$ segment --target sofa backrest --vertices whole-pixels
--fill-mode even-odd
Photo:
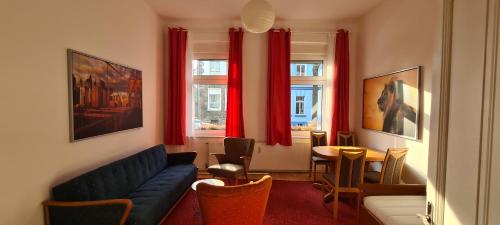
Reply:
[[[136,154],[101,167],[56,186],[52,189],[53,199],[57,201],[85,201],[109,199],[122,198],[137,188],[151,178],[167,167],[167,155],[163,145],[157,145]]]

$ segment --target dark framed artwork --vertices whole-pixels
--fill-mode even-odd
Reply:
[[[74,141],[96,136],[139,127],[143,127],[142,94],[142,73],[141,71],[80,52],[74,50],[68,49],[69,96],[70,106],[70,140]]]
[[[363,109],[362,122],[363,128],[401,136],[406,138],[415,139],[419,139],[419,121],[420,91],[419,84],[421,67],[414,67],[371,78],[364,79],[363,84]]]

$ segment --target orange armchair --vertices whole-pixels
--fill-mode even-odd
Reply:
[[[204,183],[200,183],[197,187],[197,196],[203,220],[203,225],[232,225],[236,224],[241,225],[261,225],[263,222],[270,190],[272,183],[272,178],[266,175],[258,181],[236,186],[214,186]]]

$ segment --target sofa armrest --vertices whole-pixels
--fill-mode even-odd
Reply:
[[[386,195],[426,195],[426,185],[416,184],[400,184],[394,185],[374,184],[360,184],[361,193],[361,197],[369,196]]]
[[[43,202],[44,209],[45,223],[47,225],[83,225],[87,224],[98,225],[124,225],[132,208],[132,202],[128,199],[113,199],[111,200],[87,201],[72,202],[52,201],[47,201]]]
[[[173,165],[186,164],[193,164],[195,159],[197,155],[197,152],[193,152],[186,152],[172,153],[168,153],[167,156],[167,165],[169,166]]]

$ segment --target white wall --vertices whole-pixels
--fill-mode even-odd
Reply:
[[[404,181],[410,183],[426,183],[427,161],[429,145],[429,136],[432,90],[432,67],[437,22],[437,2],[433,0],[414,1],[410,0],[386,0],[367,14],[360,18],[358,39],[357,66],[358,66],[354,104],[356,104],[355,117],[355,128],[360,144],[382,150],[392,147],[410,147],[404,173]],[[362,105],[363,79],[370,77],[419,65],[423,67],[421,79],[421,97],[423,101],[421,105],[420,129],[422,134],[420,140],[415,141],[368,130],[362,128]]]
[[[292,147],[278,146],[269,146],[265,144],[266,136],[267,81],[267,33],[261,34],[253,34],[245,31],[243,43],[243,95],[245,131],[246,137],[253,138],[257,141],[251,165],[251,170],[284,171],[304,171],[309,169],[310,148],[308,139],[294,139]],[[349,21],[340,21],[336,23],[320,21],[278,21],[274,27],[281,28],[291,28],[291,32],[332,32],[333,36],[336,30],[342,28],[348,29],[351,33],[350,39],[351,79],[356,74],[356,49],[357,25]],[[228,28],[232,26],[241,26],[240,21],[198,21],[165,21],[165,26],[181,26],[194,33],[228,32]],[[203,169],[206,161],[207,142],[220,142],[223,138],[196,138],[184,146],[169,146],[168,151],[194,150],[199,153],[197,161],[199,167]],[[326,121],[323,129],[329,132],[331,124],[331,103],[324,104],[324,117]],[[325,68],[331,76],[333,70],[331,66]],[[351,80],[351,93],[356,83]],[[354,104],[351,104],[351,112],[354,112]],[[329,80],[327,85],[331,86],[333,81]],[[329,96],[332,89],[326,91]],[[351,94],[351,102],[355,100]],[[354,119],[351,115],[351,125]],[[333,47],[329,51],[333,54]]]
[[[0,169],[2,201],[0,208],[0,225],[40,225],[44,223],[41,202],[49,197],[49,191],[52,186],[86,171],[162,142],[162,116],[161,63],[162,57],[161,26],[159,18],[142,0],[109,0],[105,1],[93,0],[48,0],[44,1],[9,0],[0,2],[0,71],[2,83],[0,90],[1,115],[0,120]],[[107,135],[73,143],[69,143],[68,82],[66,48],[71,48],[142,70],[143,76],[144,127]]]

